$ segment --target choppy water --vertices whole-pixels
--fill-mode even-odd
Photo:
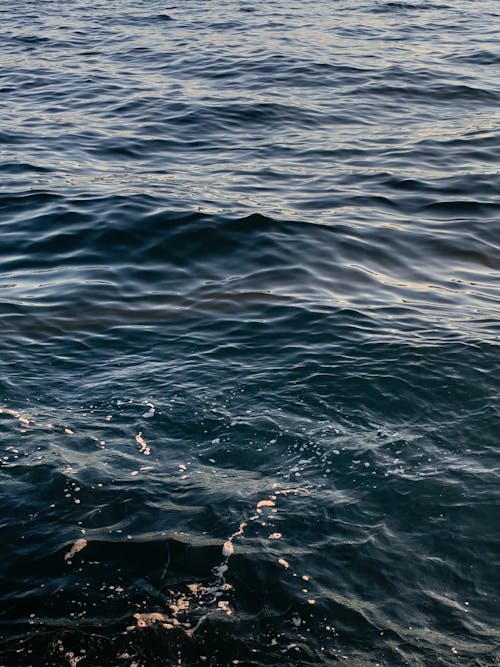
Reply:
[[[277,0],[273,3],[132,0],[10,1],[0,7],[0,239],[1,571],[0,665],[126,666],[203,665],[487,665],[500,663],[499,530],[500,509],[499,407],[500,127],[500,12],[497,1]]]

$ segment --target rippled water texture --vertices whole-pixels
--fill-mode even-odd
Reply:
[[[381,0],[278,0],[272,3],[134,0],[10,1],[0,7],[0,455],[1,549],[0,560],[0,664],[6,666],[152,667],[158,665],[269,665],[426,666],[500,664],[499,535],[500,466],[499,453],[500,84],[500,12],[496,0],[386,2]]]

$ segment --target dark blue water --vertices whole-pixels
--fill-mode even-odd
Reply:
[[[0,665],[148,667],[159,665],[271,665],[424,666],[500,664],[500,457],[499,358],[500,330],[500,10],[496,0],[328,0],[277,0],[273,3],[135,0],[11,0],[0,7],[0,458]]]

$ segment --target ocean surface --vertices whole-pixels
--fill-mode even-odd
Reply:
[[[263,666],[430,667],[500,665],[500,8],[497,0],[276,0],[272,2],[181,0],[9,0],[0,7],[0,665],[48,667]]]

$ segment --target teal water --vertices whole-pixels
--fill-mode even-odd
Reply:
[[[271,665],[426,666],[499,664],[499,421],[500,113],[498,7],[493,1],[404,2],[279,0],[272,4],[142,1],[101,2],[45,0],[36,4],[15,0],[0,8],[0,442],[1,564],[0,666],[145,667],[160,665]]]

